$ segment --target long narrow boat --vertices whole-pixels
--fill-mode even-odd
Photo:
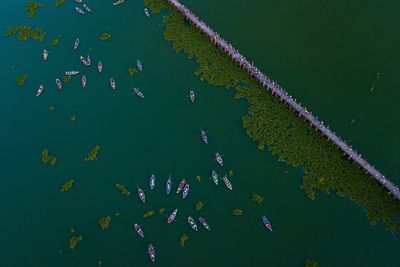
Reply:
[[[150,190],[153,190],[155,185],[156,180],[155,175],[152,174],[150,177],[149,181],[150,183]]]
[[[218,175],[217,174],[213,169],[211,177],[213,181],[217,186],[218,184]]]
[[[112,89],[115,90],[116,88],[116,84],[114,79],[112,78],[110,78],[110,84]]]
[[[261,218],[262,220],[262,222],[267,229],[272,232],[273,230],[272,231],[272,226],[266,216],[263,215]]]
[[[223,178],[223,180],[228,189],[232,190],[233,189],[231,184],[226,174]]]
[[[83,75],[81,79],[82,87],[85,88],[86,87],[87,79],[85,75]]]
[[[144,12],[147,18],[148,17],[149,18],[150,17],[150,13],[148,9],[146,8],[145,7]]]
[[[171,223],[175,220],[177,213],[178,209],[175,209],[170,215],[167,220],[167,223]]]
[[[138,186],[138,196],[140,200],[144,203],[145,203],[145,195],[144,191],[140,188]]]
[[[195,94],[193,90],[190,90],[189,94],[189,98],[192,103],[194,103],[195,99]]]
[[[76,39],[73,46],[74,50],[75,50],[79,47],[80,41],[79,37],[78,39],[77,37]]]
[[[61,89],[62,91],[62,84],[61,80],[57,78],[55,81],[56,85],[60,91]]]
[[[81,59],[82,64],[89,67],[91,64],[91,60],[89,55],[85,56],[87,57],[80,56],[80,61]]]
[[[166,191],[167,195],[169,195],[171,190],[172,186],[171,174],[170,174],[168,179],[166,183]]]
[[[193,218],[189,216],[188,218],[188,222],[192,229],[196,231],[198,231],[198,228],[196,223]]]
[[[201,217],[199,217],[199,220],[200,222],[206,230],[211,231],[211,229],[209,225],[206,220]]]
[[[201,136],[202,140],[204,143],[204,144],[208,144],[208,137],[205,131],[201,128],[200,127],[201,132]]]
[[[156,257],[155,255],[155,251],[153,245],[151,244],[149,244],[148,249],[148,253],[151,261],[154,262]]]
[[[115,6],[123,3],[124,3],[125,0],[118,0],[112,4]]]
[[[85,10],[89,12],[91,12],[91,10],[87,5],[83,3],[82,5]]]
[[[141,92],[139,88],[133,88],[134,92],[132,93],[134,94],[141,98],[144,98],[144,94]]]
[[[48,52],[45,48],[43,51],[43,57],[44,61],[46,61],[48,57]]]
[[[183,199],[185,199],[189,191],[189,184],[186,183],[186,184],[183,190]]]
[[[134,225],[136,233],[143,238],[144,238],[144,234],[142,229],[141,229],[140,225],[139,225],[135,223]]]
[[[40,85],[38,90],[36,94],[37,97],[41,95],[44,89],[44,86],[42,85]]]
[[[79,14],[84,15],[85,13],[83,10],[78,7],[75,7],[75,9]]]
[[[139,60],[137,60],[137,67],[140,72],[141,72],[143,68],[142,65],[141,61]]]
[[[103,68],[102,62],[100,61],[99,61],[97,66],[99,73],[101,73]]]
[[[79,74],[79,71],[67,71],[66,70],[65,75],[70,76],[76,75]]]
[[[215,154],[215,159],[220,166],[223,166],[223,160],[221,155],[217,152]]]
[[[179,194],[180,192],[184,187],[186,183],[186,180],[183,178],[180,182],[177,189],[176,193]]]

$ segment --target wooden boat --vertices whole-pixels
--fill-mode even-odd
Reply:
[[[143,231],[139,225],[135,223],[134,225],[136,233],[143,238],[144,238],[144,234]]]
[[[83,75],[81,80],[82,84],[82,87],[85,88],[86,87],[87,79],[85,75]]]
[[[155,175],[152,174],[150,177],[150,190],[153,190],[155,185],[155,178],[156,180]]]
[[[113,3],[114,6],[124,3],[125,0],[119,0]]]
[[[62,90],[62,84],[61,80],[57,78],[55,81],[56,82],[56,86],[57,86],[59,90]]]
[[[262,218],[261,216],[262,222],[267,229],[272,232],[273,230],[272,231],[272,226],[266,216],[262,216]]]
[[[140,200],[144,203],[145,203],[145,195],[144,191],[140,188],[138,186],[138,196]]]
[[[213,169],[211,177],[213,181],[217,186],[218,184],[218,175],[217,174]]]
[[[84,15],[85,13],[83,10],[78,7],[75,7],[75,10],[80,14]]]
[[[211,229],[209,225],[206,220],[201,217],[199,217],[199,220],[202,225],[203,225],[206,230],[210,231]]]
[[[228,189],[232,190],[233,189],[231,184],[226,174],[223,178],[223,180]]]
[[[171,173],[166,183],[166,191],[167,195],[169,195],[172,187]]]
[[[38,90],[36,94],[37,97],[41,95],[44,89],[44,86],[42,85],[40,85]]]
[[[222,157],[217,151],[215,154],[215,159],[220,166],[223,166],[223,162]]]
[[[148,249],[148,253],[151,261],[154,262],[156,257],[155,255],[155,251],[153,245],[151,244],[149,244]]]
[[[76,75],[79,74],[79,71],[67,71],[66,70],[65,75],[70,76]]]
[[[112,89],[115,90],[116,88],[116,84],[114,79],[112,78],[110,78],[110,84]]]
[[[195,99],[195,94],[193,90],[190,90],[189,94],[189,98],[192,103],[194,103]]]
[[[200,127],[201,132],[201,136],[202,140],[205,144],[208,144],[208,137],[205,131],[201,128]]]
[[[43,51],[43,57],[44,61],[46,61],[48,57],[48,52],[45,48]]]
[[[167,220],[167,223],[171,223],[175,220],[177,213],[178,209],[175,209],[170,215]]]
[[[100,61],[99,61],[97,66],[99,73],[101,73],[103,68],[102,62]]]
[[[189,191],[189,184],[186,183],[186,184],[183,190],[183,199],[185,199]]]
[[[196,231],[198,231],[198,228],[196,223],[193,218],[189,216],[188,218],[188,222],[192,229]]]
[[[74,47],[73,45],[74,50],[75,50],[79,47],[80,41],[79,37],[78,39],[77,37],[74,43]]]
[[[180,182],[177,189],[176,193],[179,194],[180,192],[184,187],[186,183],[186,180],[183,178]]]

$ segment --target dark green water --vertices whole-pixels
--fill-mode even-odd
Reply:
[[[34,41],[21,42],[13,38],[1,38],[2,61],[0,65],[2,94],[0,105],[2,127],[0,160],[3,172],[0,184],[2,243],[1,266],[96,266],[99,260],[103,266],[150,266],[146,251],[148,242],[156,246],[157,266],[250,266],[258,264],[276,266],[301,266],[304,258],[314,258],[324,266],[397,266],[396,255],[400,248],[399,240],[380,226],[370,228],[363,211],[348,199],[334,196],[320,196],[314,201],[309,201],[299,189],[302,171],[289,168],[267,154],[259,152],[241,128],[241,117],[246,111],[247,103],[233,100],[233,92],[211,87],[199,81],[193,74],[196,65],[184,55],[172,53],[169,43],[163,42],[160,17],[144,18],[141,1],[127,1],[122,6],[112,8],[111,1],[87,1],[93,12],[87,16],[79,16],[74,10],[72,1],[56,10],[48,0],[32,20],[25,16],[25,1],[1,2],[0,24],[3,30],[12,25],[27,24],[44,28],[49,37],[42,43]],[[399,108],[394,106],[400,85],[395,72],[400,66],[399,44],[399,20],[395,15],[400,5],[396,2],[314,2],[282,1],[278,3],[255,1],[251,6],[242,1],[185,1],[191,8],[258,65],[339,133],[349,139],[362,154],[394,181],[398,181],[399,143],[397,137]],[[148,177],[152,172],[157,176],[156,190],[146,192],[148,200],[144,206],[135,197],[125,198],[114,187],[115,183],[122,183],[135,194],[136,184],[148,188]],[[184,200],[174,194],[168,197],[164,194],[164,183],[170,172],[173,176],[175,189],[179,177],[184,177],[192,184],[189,196]],[[76,77],[59,93],[53,80],[69,69],[78,69],[88,76],[88,86],[83,90],[80,85],[80,77]],[[232,180],[234,191],[230,192],[221,185],[217,188],[207,178],[213,168],[221,174],[231,169],[236,173]],[[193,232],[185,222],[188,215],[205,217],[213,228],[212,232]],[[85,69],[79,62],[79,55],[89,53],[94,61],[101,60],[105,66],[100,75],[95,68]],[[156,211],[164,207],[167,213],[179,207],[178,222],[168,225]],[[46,148],[59,159],[56,166],[43,165],[40,160],[41,149]],[[85,238],[73,252],[69,250],[70,226]],[[144,63],[144,72],[133,78],[128,75],[127,69],[135,64],[137,57]],[[102,145],[96,162],[83,162],[86,155],[95,144]],[[272,234],[258,224],[261,214],[269,216],[275,230]],[[142,224],[146,239],[141,241],[131,233],[134,221]],[[225,155],[226,168],[218,168],[212,160],[215,150]],[[209,131],[210,145],[202,145],[197,135],[200,126]],[[97,222],[101,216],[113,216],[110,228],[102,232]],[[60,186],[69,179],[76,179],[71,192],[59,193]],[[191,87],[198,93],[198,101],[192,106],[185,96]],[[30,78],[22,89],[15,83],[15,76],[26,73]],[[131,95],[131,86],[140,86],[146,98],[142,100]],[[255,192],[264,196],[263,205],[250,203],[250,195]],[[47,87],[40,99],[33,96],[41,82]],[[179,247],[179,238],[184,232],[190,236],[184,248]],[[101,42],[98,38],[103,31],[113,33],[109,41]],[[43,62],[40,54],[45,47],[51,52],[47,63]],[[110,76],[115,78],[118,88],[113,92],[107,83]],[[244,217],[231,216],[232,208],[243,208]],[[80,37],[81,45],[78,51],[71,50],[75,37]],[[142,214],[151,208],[157,215],[143,220]],[[200,213],[193,208],[199,199],[206,205]],[[60,44],[53,48],[50,41],[61,33]],[[77,123],[69,122],[70,115],[77,115]],[[371,94],[368,90],[373,82],[377,89]],[[348,123],[353,116],[358,120],[354,126]],[[54,113],[47,112],[50,105],[57,107]],[[203,177],[201,184],[195,181],[196,174]],[[381,79],[376,80],[376,72],[381,72]]]

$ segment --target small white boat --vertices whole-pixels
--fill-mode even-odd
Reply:
[[[137,67],[140,72],[141,72],[143,68],[142,65],[141,61],[139,60],[137,60]]]
[[[114,6],[124,3],[125,0],[119,0],[113,3]]]
[[[67,71],[66,70],[65,75],[70,76],[76,75],[79,74],[79,71]]]
[[[48,52],[45,48],[43,51],[43,57],[44,61],[46,61],[48,57]]]
[[[78,38],[77,38],[74,43],[74,46],[73,47],[75,51],[78,47],[80,43],[80,39]]]
[[[134,94],[141,98],[144,98],[144,96],[142,92],[141,92],[139,88],[133,88],[134,90],[133,94]]]
[[[83,3],[82,5],[85,10],[89,12],[91,12],[91,10],[87,5]]]
[[[233,189],[231,184],[226,174],[223,178],[223,180],[228,189],[232,190]]]
[[[57,86],[59,89],[60,90],[62,90],[62,82],[60,81],[61,80],[57,78],[55,81]]]
[[[75,0],[75,2],[81,3],[83,1],[81,0]]]
[[[98,63],[98,67],[97,65],[99,73],[101,73],[103,68],[102,62],[100,60]]]
[[[113,90],[117,89],[116,88],[116,84],[114,79],[112,78],[110,78],[110,84]]]
[[[83,10],[78,7],[75,7],[75,10],[80,14],[84,15],[85,13]]]
[[[82,87],[85,88],[86,87],[87,79],[85,75],[83,75],[81,80],[82,84]]]
[[[36,94],[37,97],[41,95],[44,89],[44,86],[42,85],[40,85],[38,90]]]
[[[148,17],[149,18],[150,17],[150,13],[148,9],[146,8],[145,7],[144,12],[147,18]]]

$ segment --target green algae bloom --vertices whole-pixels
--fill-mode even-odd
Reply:
[[[92,161],[97,159],[97,155],[100,150],[100,147],[101,146],[97,145],[90,151],[85,159],[85,161]]]
[[[374,92],[375,88],[375,86],[376,85],[372,84],[369,90],[369,92],[372,92],[370,93]]]
[[[318,263],[312,260],[307,260],[309,259],[305,260],[305,267],[318,267],[319,265]]]
[[[66,84],[70,82],[72,78],[72,76],[63,76],[63,79],[62,80],[64,84]]]
[[[104,33],[100,35],[100,40],[101,40],[105,41],[111,38],[111,34],[109,33]]]
[[[234,209],[232,212],[233,215],[236,216],[242,216],[243,214],[243,210],[239,209]]]
[[[30,0],[26,6],[27,14],[27,15],[30,19],[31,18],[36,14],[36,10],[41,7],[43,6],[43,5],[37,2],[31,1]]]
[[[117,189],[119,189],[121,191],[122,195],[129,196],[131,195],[131,192],[127,190],[127,188],[122,184],[116,183],[115,185]]]
[[[251,201],[259,204],[263,202],[264,198],[263,200],[263,197],[257,194],[253,194],[252,197]]]
[[[139,73],[139,71],[135,68],[130,68],[132,67],[128,68],[128,72],[130,76],[134,76],[134,75]]]
[[[356,120],[355,118],[352,118],[350,122],[351,125],[355,124]]]
[[[28,77],[27,75],[20,75],[16,77],[16,80],[19,86],[23,86],[25,83]]]
[[[181,247],[184,247],[185,243],[189,238],[188,235],[184,234],[180,237],[179,244],[180,242]]]
[[[59,38],[54,38],[52,41],[52,46],[57,46],[59,42]]]
[[[42,159],[41,159],[43,163],[49,164],[51,165],[55,165],[57,161],[57,158],[51,155],[49,155],[49,153],[48,148],[47,150],[46,148],[42,150]]]
[[[154,211],[152,210],[150,210],[146,212],[143,216],[143,218],[147,218],[153,215],[154,215]]]
[[[77,120],[76,116],[75,117],[74,115],[70,116],[70,120],[69,118],[70,122],[76,122],[76,118]]]
[[[201,182],[201,176],[198,175],[198,177],[197,175],[195,179],[199,182]]]
[[[66,182],[65,182],[60,190],[60,192],[68,192],[72,187],[75,181],[72,179],[70,180]]]
[[[46,31],[45,33],[41,28],[35,27],[37,28],[33,29],[31,27],[24,25],[18,25],[20,26],[9,27],[5,33],[4,35],[7,37],[13,36],[17,34],[18,34],[17,39],[23,41],[28,40],[26,39],[31,38],[35,40],[39,40],[41,42],[43,41],[46,35]]]
[[[204,205],[201,201],[198,201],[196,204],[196,210],[199,211],[203,209]]]
[[[229,170],[228,175],[230,176],[234,176],[234,172],[231,170]]]
[[[111,217],[109,216],[105,216],[107,217],[101,217],[98,221],[99,225],[102,230],[108,229],[110,225],[111,221]]]
[[[165,208],[161,208],[159,211],[159,214],[162,215],[164,214]]]
[[[76,247],[78,243],[79,242],[83,240],[83,236],[81,235],[79,236],[72,236],[70,239],[70,247],[68,247],[72,250],[74,250]]]
[[[50,106],[48,109],[49,112],[53,112],[57,109],[53,106]]]
[[[65,4],[65,0],[58,0],[54,3],[54,7],[59,7]]]

